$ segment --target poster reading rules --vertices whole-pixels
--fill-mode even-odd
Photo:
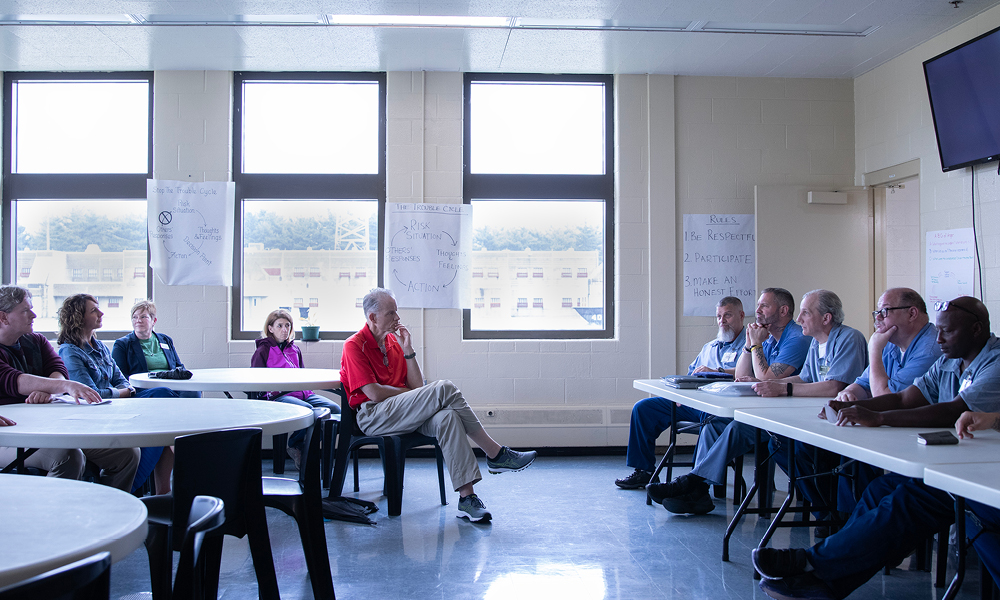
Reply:
[[[736,296],[746,306],[754,307],[756,298],[755,265],[755,216],[746,214],[684,214],[683,219],[683,270],[684,316],[715,316],[718,301],[727,296]]]

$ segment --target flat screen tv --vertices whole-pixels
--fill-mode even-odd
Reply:
[[[922,63],[928,91],[942,167],[945,172],[984,162],[996,160],[1000,155],[1000,27]]]

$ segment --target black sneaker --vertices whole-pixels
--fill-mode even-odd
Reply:
[[[696,491],[670,498],[664,498],[661,503],[667,511],[676,514],[706,514],[714,510],[715,505],[709,493],[707,485],[703,491]]]
[[[808,564],[806,550],[799,548],[785,549],[764,548],[753,550],[751,556],[753,565],[756,570],[765,580],[777,580],[806,573]]]
[[[615,483],[619,488],[630,490],[643,488],[652,481],[654,483],[659,483],[659,477],[651,479],[652,473],[640,469],[636,469],[633,473],[626,477],[616,480]]]
[[[760,589],[768,596],[777,600],[840,600],[844,597],[837,594],[824,582],[811,572],[779,580],[772,580],[762,579],[759,584]]]
[[[670,498],[677,497],[694,492],[708,491],[709,487],[702,478],[689,474],[677,477],[673,481],[666,483],[656,483],[648,485],[647,490],[650,497],[654,502],[662,504],[665,498]]]
[[[506,446],[502,446],[498,455],[493,459],[487,458],[488,469],[490,473],[495,474],[506,472],[514,472],[522,470],[526,468],[533,462],[536,457],[537,453],[533,451],[518,452]]]

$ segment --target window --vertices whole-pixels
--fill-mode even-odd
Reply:
[[[577,273],[577,277],[580,278],[587,278],[588,276],[588,272],[587,268],[579,268]]]
[[[477,308],[484,308],[485,304],[485,299],[482,297],[476,297],[474,303],[474,307]]]
[[[474,278],[482,278],[483,276],[483,271],[482,267],[477,269],[473,269],[472,276]]]
[[[345,339],[356,331],[361,317],[355,309],[360,305],[356,280],[370,276],[380,284],[379,217],[385,203],[385,75],[376,73],[234,73],[233,171],[237,189],[237,234],[242,251],[234,260],[233,314],[232,332],[235,339],[254,339],[267,314],[279,306],[292,304],[293,298],[322,300],[324,309],[311,315],[326,339]],[[292,269],[291,278],[279,287],[261,275],[261,264]],[[295,235],[280,235],[284,231],[295,231]]]
[[[355,308],[363,308],[363,298],[360,297],[355,299]]]
[[[564,297],[563,299],[562,297],[562,302],[561,306],[564,308],[572,308],[573,306],[573,302],[571,297]]]
[[[500,290],[525,289],[519,281],[531,277],[533,291],[556,298],[582,298],[581,307],[545,305],[542,297],[532,297],[531,311],[492,311],[475,307],[463,311],[463,335],[464,339],[523,338],[610,338],[614,335],[613,311],[614,220],[613,77],[600,75],[469,74],[465,74],[463,201],[473,206],[473,268],[485,268]],[[573,278],[573,268],[584,267],[584,279]],[[517,309],[528,308],[528,298],[517,298]]]
[[[281,273],[281,267],[264,267],[263,269],[266,275],[270,277],[280,277]]]
[[[293,307],[303,307],[303,299],[300,297],[298,297],[293,299]]]
[[[491,297],[490,309],[491,308],[500,308],[501,306],[500,298],[498,297]]]
[[[309,300],[309,307],[311,308],[315,308],[319,306],[319,299],[315,297],[311,297]]]
[[[104,298],[151,297],[151,287],[147,279],[146,180],[152,176],[152,74],[132,72],[98,73],[31,73],[10,72],[4,73],[4,126],[2,192],[3,279],[29,288],[37,315],[35,330],[44,333],[57,331],[56,312],[63,298],[76,293],[87,293]],[[106,316],[100,337],[116,338],[115,332],[131,331],[129,316],[116,311]],[[117,275],[119,267],[141,270],[143,275],[125,281]]]
[[[133,273],[133,279],[140,279],[145,278],[146,274],[146,267],[135,267]]]
[[[122,297],[118,296],[114,296],[107,298],[105,305],[106,308],[119,308],[121,303]]]

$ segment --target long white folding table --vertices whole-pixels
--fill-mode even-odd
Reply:
[[[829,399],[810,397],[778,397],[768,398],[757,396],[724,396],[695,389],[680,389],[667,386],[661,379],[634,380],[634,388],[717,417],[734,418],[740,409],[751,408],[766,408],[779,411],[804,408],[815,415]],[[761,486],[761,479],[767,471],[766,465],[762,465],[759,455],[755,460],[755,470],[754,483],[731,520],[723,539],[723,560],[728,560],[729,541],[737,525],[746,513],[757,513],[766,514],[770,512],[769,500],[766,486]],[[756,511],[748,508],[751,499],[756,490],[761,490]]]
[[[980,463],[943,464],[926,467],[924,474],[924,484],[952,493],[956,502],[956,521],[958,545],[958,562],[955,575],[943,598],[949,600],[956,595],[964,577],[965,563],[965,499],[970,499],[995,508],[1000,508],[1000,462]],[[984,432],[977,432],[972,440],[962,440],[960,444],[977,441]]]
[[[817,417],[818,411],[800,408],[794,409],[749,408],[736,410],[735,420],[805,443],[909,477],[925,478],[927,471],[934,468],[947,472],[959,463],[971,468],[995,462],[1000,453],[1000,432],[989,430],[976,433],[975,438],[961,441],[958,445],[922,445],[917,440],[917,434],[932,431],[954,431],[949,428],[917,427],[885,427],[837,426]],[[759,547],[765,547],[792,500],[791,492],[776,514]],[[964,558],[945,597],[952,598],[957,591],[964,568]],[[956,509],[960,515],[963,511],[960,501]]]
[[[120,560],[142,545],[147,531],[147,512],[144,504],[132,495],[110,487],[73,480],[5,474],[0,476],[0,555],[0,588],[15,583],[104,551],[109,551],[113,562]]]

